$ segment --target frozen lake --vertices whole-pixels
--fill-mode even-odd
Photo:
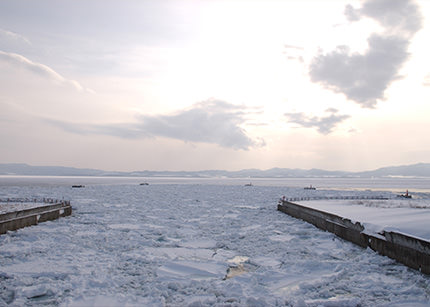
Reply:
[[[421,207],[430,206],[429,179],[274,179],[252,179],[253,187],[243,186],[250,180],[240,179],[117,178],[20,177],[0,176],[0,198],[15,197],[70,199],[74,210],[72,216],[26,228],[0,236],[0,305],[121,306],[376,306],[430,306],[430,278],[369,250],[365,250],[276,210],[277,199],[283,195],[290,197],[322,195],[380,195],[390,197],[407,189],[414,194]],[[318,191],[307,191],[302,188],[311,184],[318,187]],[[84,184],[86,188],[72,189],[71,184]],[[140,186],[139,182],[149,182],[149,186]]]

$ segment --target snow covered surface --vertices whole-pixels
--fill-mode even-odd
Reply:
[[[364,183],[359,187],[332,181],[333,185],[330,189],[312,191],[304,190],[303,186],[329,184],[329,179],[309,182],[298,187],[290,180],[253,180],[254,187],[245,187],[246,180],[204,180],[106,179],[82,178],[85,189],[71,189],[71,183],[76,183],[76,178],[27,178],[0,179],[0,197],[48,197],[70,199],[74,210],[72,216],[26,228],[0,236],[0,306],[50,305],[71,306],[373,306],[428,306],[430,302],[430,277],[341,239],[330,233],[321,231],[307,223],[293,218],[276,210],[277,200],[283,195],[290,197],[322,195],[373,195],[394,196],[387,186],[381,186],[381,191],[366,191]],[[426,204],[430,198],[426,190],[416,192],[422,204]],[[139,180],[151,183],[147,186],[139,186]]]
[[[430,200],[424,199],[402,199],[377,200],[327,200],[299,201],[298,204],[338,215],[349,219],[354,222],[358,221],[364,226],[366,231],[377,232],[384,230],[398,232],[430,241]]]

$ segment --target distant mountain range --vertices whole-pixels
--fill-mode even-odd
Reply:
[[[26,164],[12,163],[14,164],[0,164],[0,175],[61,176],[120,176],[143,177],[184,177],[203,178],[216,177],[239,178],[292,178],[315,177],[391,177],[399,176],[412,177],[430,177],[430,163],[422,163],[410,165],[386,167],[370,171],[358,172],[334,171],[330,171],[319,169],[312,169],[306,170],[302,169],[274,168],[266,170],[250,169],[246,169],[238,171],[212,170],[194,171],[138,171],[128,172],[106,171],[94,169],[85,169],[69,167],[55,166],[33,166]]]

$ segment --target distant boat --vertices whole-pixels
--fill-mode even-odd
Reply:
[[[72,185],[72,188],[83,188],[86,186],[82,185]]]
[[[249,183],[245,184],[245,186],[253,186],[253,184],[252,183]]]
[[[308,187],[303,188],[306,190],[316,190],[316,187],[314,187],[311,185]]]
[[[396,197],[405,198],[410,198],[408,199],[412,198],[412,195],[409,194],[407,189],[405,194],[396,195],[398,196]]]
[[[145,182],[144,183],[140,183],[140,185],[145,186],[150,184],[146,182]]]

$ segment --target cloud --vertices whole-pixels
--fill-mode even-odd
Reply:
[[[89,89],[85,89],[78,82],[74,80],[70,80],[65,78],[49,67],[45,65],[39,63],[33,62],[25,57],[21,55],[15,53],[11,53],[0,51],[0,62],[10,65],[15,68],[22,69],[38,76],[42,78],[47,79],[57,84],[70,86],[79,91],[86,91],[93,92]]]
[[[321,54],[313,59],[310,68],[311,81],[323,84],[328,89],[345,94],[348,98],[360,104],[364,107],[374,107],[379,99],[383,99],[385,91],[391,82],[399,78],[398,71],[408,57],[407,47],[409,41],[393,36],[386,37],[375,34],[368,39],[369,48],[365,54],[351,53],[347,46],[340,46],[334,51],[328,54]]]
[[[71,133],[84,134],[97,134],[114,136],[122,138],[132,138],[163,137],[185,141],[185,142],[206,143],[216,144],[223,147],[237,149],[247,150],[252,147],[259,146],[264,146],[264,140],[254,140],[247,136],[245,131],[240,126],[246,122],[247,109],[242,106],[238,106],[219,100],[211,99],[193,105],[191,108],[179,111],[174,114],[168,115],[139,115],[137,118],[138,122],[131,124],[98,125],[86,124],[76,124],[52,120],[48,120],[49,123],[57,126]]]
[[[286,54],[288,60],[296,60],[300,62],[300,63],[304,63],[303,52],[304,52],[304,48],[299,46],[285,44],[284,46],[285,50],[283,53]]]
[[[359,10],[355,9],[352,5],[348,4],[345,8],[344,13],[347,18],[350,22],[352,22],[360,20],[360,14]]]
[[[62,129],[67,132],[75,134],[84,135],[106,135],[113,136],[126,139],[133,139],[138,138],[144,136],[148,137],[151,135],[145,135],[138,124],[124,124],[126,123],[104,125],[96,124],[76,123],[68,122],[52,119],[44,119],[44,121],[50,124],[58,127]]]
[[[365,107],[371,108],[375,106],[378,100],[383,100],[385,91],[392,82],[400,78],[398,74],[402,66],[409,57],[408,48],[412,37],[422,26],[422,17],[418,7],[414,2],[406,0],[366,0],[363,4],[361,9],[356,9],[349,5],[345,9],[345,15],[350,22],[357,21],[364,17],[372,18],[381,24],[384,29],[383,33],[372,33],[368,39],[368,49],[363,53],[352,53],[347,46],[338,46],[336,50],[325,54],[321,53],[314,57],[309,67],[309,74],[312,82],[318,83],[335,92],[342,93],[349,99]]]
[[[345,10],[345,14],[350,21],[356,21],[360,19],[360,17],[368,17],[373,19],[380,23],[385,29],[387,31],[398,34],[407,35],[414,35],[417,31],[421,29],[423,20],[418,7],[412,0],[369,0],[364,2],[361,9],[355,9],[349,4]]]
[[[300,112],[290,113],[283,114],[286,116],[289,123],[294,123],[306,128],[316,128],[319,133],[326,135],[332,132],[335,127],[340,123],[350,117],[349,115],[338,115],[338,110],[333,108],[325,110],[328,115],[320,117],[314,116],[308,116],[304,113]]]
[[[304,50],[304,49],[303,47],[292,45],[286,44],[283,46],[287,49],[293,49]]]
[[[7,40],[11,42],[19,43],[23,43],[26,45],[31,45],[30,41],[25,37],[17,33],[13,32],[3,29],[0,28],[0,40],[5,41],[3,40]]]
[[[179,112],[173,115],[149,116],[141,116],[142,130],[152,135],[161,136],[178,139],[185,141],[214,143],[226,147],[237,149],[247,149],[252,146],[257,145],[245,133],[245,131],[239,126],[245,122],[243,108],[218,100],[209,100],[194,105],[190,109]]]

